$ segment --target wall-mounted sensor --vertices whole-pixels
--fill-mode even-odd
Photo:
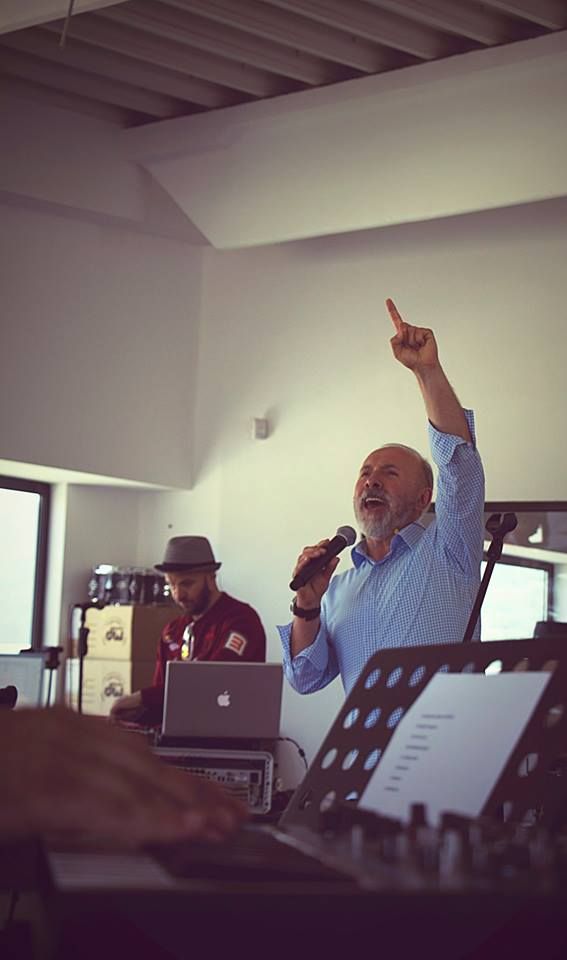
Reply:
[[[257,440],[262,439],[266,439],[269,435],[269,421],[265,418],[254,418],[252,421],[252,437]]]

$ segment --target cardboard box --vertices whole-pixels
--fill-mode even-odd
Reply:
[[[82,710],[85,714],[108,716],[112,706],[119,697],[129,694],[143,687],[151,685],[154,669],[154,661],[130,661],[111,659],[91,659],[87,657],[83,662],[83,679]],[[72,658],[66,661],[66,704],[74,709],[78,707],[79,671],[79,659]]]
[[[156,654],[160,635],[164,626],[170,621],[181,615],[181,611],[175,604],[139,605],[110,605],[100,608],[89,608],[86,613],[85,625],[88,629],[87,645],[88,651],[85,660],[97,659],[110,660],[154,661]],[[71,645],[71,656],[78,655],[77,640],[75,637]]]

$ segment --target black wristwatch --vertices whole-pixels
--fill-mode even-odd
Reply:
[[[294,616],[307,621],[317,619],[320,615],[320,607],[307,609],[297,606],[295,597],[290,605],[290,609]]]

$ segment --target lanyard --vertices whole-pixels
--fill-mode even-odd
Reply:
[[[183,633],[181,651],[181,659],[190,661],[194,659],[194,655],[195,637],[193,624],[189,624],[185,629]]]

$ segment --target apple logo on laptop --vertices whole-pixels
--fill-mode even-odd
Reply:
[[[230,695],[227,689],[224,692],[218,695],[217,700],[217,704],[221,707],[230,707]]]

